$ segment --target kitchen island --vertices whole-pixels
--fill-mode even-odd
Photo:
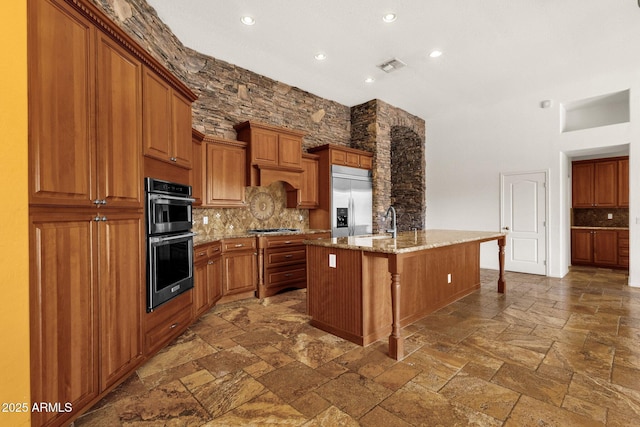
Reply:
[[[344,237],[307,241],[307,305],[312,325],[363,346],[389,335],[389,355],[398,361],[404,357],[404,344],[400,329],[480,288],[480,243],[497,240],[500,271],[497,287],[498,292],[505,293],[504,264],[505,233],[451,230],[424,230],[398,233],[397,239],[384,235]]]

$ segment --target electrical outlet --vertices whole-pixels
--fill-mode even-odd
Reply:
[[[448,284],[452,283],[452,276],[450,272],[447,276],[447,282]]]
[[[607,215],[607,219],[610,220],[614,219],[613,218],[613,214],[612,213],[608,213]]]
[[[329,267],[332,268],[336,268],[336,255],[334,254],[329,254]]]
[[[206,225],[208,224],[208,216],[203,216],[203,224]]]

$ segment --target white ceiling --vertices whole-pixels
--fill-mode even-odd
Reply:
[[[529,91],[542,91],[557,84],[614,70],[635,68],[640,74],[640,10],[636,0],[227,0],[146,0],[185,45],[195,50],[350,107],[377,98],[426,119],[462,103],[482,105]],[[407,63],[405,68],[386,74],[375,66],[395,57]],[[397,13],[397,20],[389,24],[382,22],[382,15],[388,12]],[[257,21],[252,27],[240,23],[241,15],[251,15]],[[438,48],[445,53],[438,59],[429,58],[428,52]],[[326,53],[327,59],[321,62],[313,58],[318,51]],[[369,76],[376,78],[374,83],[366,84],[363,80]]]

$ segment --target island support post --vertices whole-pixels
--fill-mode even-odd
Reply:
[[[402,254],[392,254],[389,258],[389,270],[391,274],[391,292],[392,314],[392,330],[389,339],[389,356],[396,360],[400,360],[404,358],[404,339],[402,336],[400,324],[400,313],[401,277],[403,265],[402,258]],[[504,276],[505,248],[506,244],[506,235],[497,239],[499,250],[499,276],[497,284],[498,292],[503,294],[506,290],[506,282]]]

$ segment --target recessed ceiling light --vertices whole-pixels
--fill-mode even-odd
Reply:
[[[384,22],[389,23],[393,22],[397,19],[397,15],[394,13],[387,13],[382,18]]]
[[[442,51],[438,50],[432,50],[429,55],[431,58],[435,58],[440,57],[443,53]]]
[[[321,61],[326,59],[327,57],[325,53],[320,52],[315,55],[315,59]]]
[[[376,80],[372,77],[367,77],[364,81],[369,84],[374,82]]]
[[[249,26],[253,25],[255,24],[255,20],[253,17],[249,16],[245,16],[241,17],[241,22],[246,25]]]

